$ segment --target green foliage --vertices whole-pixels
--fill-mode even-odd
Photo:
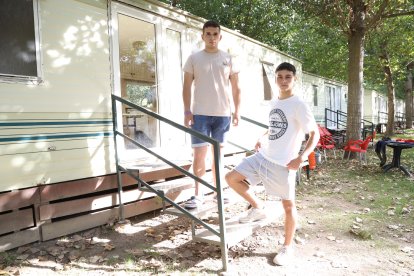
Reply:
[[[414,60],[414,36],[412,32],[414,28],[414,16],[402,16],[400,17],[390,18],[386,20],[379,26],[372,31],[367,38],[366,49],[366,55],[364,72],[366,79],[366,83],[377,89],[382,89],[377,86],[385,83],[384,76],[379,58],[381,54],[381,46],[388,52],[391,63],[391,68],[393,72],[396,94],[399,98],[404,98],[404,86],[407,74],[406,66],[409,62]]]
[[[217,20],[223,26],[236,30],[245,35],[272,46],[302,60],[305,71],[326,77],[348,82],[348,36],[352,31],[349,21],[352,14],[351,5],[366,3],[366,20],[367,32],[365,57],[366,65],[364,72],[366,77],[365,84],[380,91],[385,91],[384,80],[384,74],[378,62],[378,45],[377,40],[381,36],[385,39],[390,39],[389,50],[392,54],[393,66],[395,73],[396,94],[401,96],[405,79],[405,66],[408,61],[413,60],[413,15],[387,18],[387,16],[412,9],[412,1],[403,0],[393,1],[376,0],[370,1],[310,0],[306,1],[290,0],[216,0],[207,1],[187,0],[173,1],[163,0],[168,4],[176,3],[177,7],[203,18]],[[375,16],[381,14],[380,18]]]
[[[154,87],[149,85],[143,84],[132,84],[128,83],[127,86],[127,99],[137,105],[148,108],[152,108],[156,98],[155,91]]]
[[[10,266],[13,266],[18,265],[17,255],[7,252],[1,252],[0,255],[0,269]]]

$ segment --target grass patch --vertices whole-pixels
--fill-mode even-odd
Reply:
[[[318,215],[318,223],[323,223],[323,228],[327,231],[346,231],[356,238],[364,240],[375,239],[375,244],[379,245],[392,234],[402,236],[403,229],[391,231],[387,226],[396,225],[406,229],[414,229],[414,179],[406,176],[401,170],[393,169],[385,174],[379,166],[380,161],[371,147],[368,153],[368,165],[362,164],[357,160],[343,160],[341,151],[335,160],[331,154],[328,160],[317,166],[315,170],[311,172],[311,179],[297,187],[298,199],[306,199],[308,195],[321,197],[321,203],[315,203],[312,208],[323,208],[324,212]],[[404,150],[401,161],[410,171],[414,170],[414,150]],[[352,226],[357,216],[362,219],[361,227],[352,232]],[[388,164],[392,159],[392,150],[387,148]],[[405,138],[414,139],[411,133],[405,134]]]
[[[17,257],[18,256],[9,252],[0,252],[0,268],[4,268],[10,266],[16,266],[18,262]]]

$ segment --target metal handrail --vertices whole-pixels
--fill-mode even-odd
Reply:
[[[221,183],[220,182],[220,143],[214,139],[199,133],[189,128],[183,126],[147,109],[130,102],[116,95],[112,95],[113,129],[114,134],[115,150],[116,165],[118,185],[118,193],[120,209],[120,217],[122,221],[124,218],[122,196],[122,186],[121,171],[123,171],[138,181],[139,185],[144,186],[179,210],[185,215],[194,221],[203,226],[214,234],[220,237],[220,245],[222,253],[222,258],[223,268],[226,272],[228,263],[228,251],[226,239],[226,232],[225,225]],[[209,143],[213,146],[213,150],[215,173],[216,187],[213,186],[196,176],[158,154],[136,141],[118,131],[117,117],[117,102],[122,103],[133,109],[137,110],[146,114],[167,124],[188,134],[193,135]],[[149,184],[133,174],[130,170],[119,165],[119,159],[117,141],[117,137],[118,135],[144,150],[150,154],[155,156],[176,169],[212,190],[216,192],[218,204],[219,224],[219,232],[206,223],[164,195],[164,193],[158,191]]]
[[[341,119],[340,120],[340,116],[345,116],[346,118],[346,113],[343,112],[339,110],[336,111],[328,108],[325,108],[325,127],[327,127],[327,123],[330,122],[332,122],[338,126],[345,127],[346,127],[346,122]],[[335,120],[329,119],[328,116],[328,112],[332,113],[337,116],[332,116],[335,117]]]
[[[396,111],[398,112],[395,112],[394,117],[396,122],[403,122],[403,124],[406,120],[405,115],[405,113]],[[384,117],[386,118],[383,120],[387,121],[388,119],[388,112],[386,112],[378,111],[378,122],[381,123],[381,119]],[[380,116],[383,115],[385,116]]]
[[[261,123],[245,116],[241,115],[240,118],[240,119],[255,125],[264,128],[268,129],[268,125]],[[232,145],[240,149],[241,149],[246,152],[250,153],[254,153],[254,151],[253,150],[242,146],[238,144],[228,140],[227,143]]]
[[[327,108],[325,108],[325,127],[327,127],[327,122],[333,122],[338,126],[342,126],[346,128],[346,121],[342,120],[342,116],[343,117],[347,118],[347,113],[343,111],[339,110],[334,110]],[[373,133],[375,129],[375,124],[372,122],[363,118],[361,120],[361,126],[363,131],[362,135],[365,140],[366,133],[365,129],[371,129],[371,133]],[[335,121],[330,119],[329,120],[327,115],[329,111],[330,112],[336,114],[336,119]],[[366,125],[370,125],[367,128]]]

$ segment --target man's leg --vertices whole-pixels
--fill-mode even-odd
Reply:
[[[294,200],[282,200],[282,204],[285,212],[285,223],[284,227],[285,235],[284,246],[289,246],[292,244],[296,228],[297,216],[297,211],[296,206]]]
[[[223,163],[222,163],[224,159],[223,144],[225,141],[226,135],[230,129],[231,117],[227,117],[217,116],[211,119],[211,138],[215,139],[216,140],[220,143],[219,153],[221,162],[220,163],[220,180],[222,180],[222,173],[224,169]],[[213,182],[216,187],[217,187],[216,183],[216,176],[214,154],[214,147],[211,147],[212,159],[212,164]],[[223,189],[223,184],[222,187]]]
[[[296,228],[297,212],[294,200],[282,200],[282,204],[285,212],[285,223],[284,227],[285,235],[284,245],[279,251],[273,260],[276,265],[285,265],[289,263],[292,259],[293,255],[293,248],[292,244]]]
[[[205,175],[206,171],[206,166],[205,161],[208,149],[208,146],[202,146],[200,147],[194,147],[193,150],[193,171],[196,176],[200,178],[201,178]],[[200,186],[198,182],[196,182],[195,185],[195,194],[196,196],[203,195],[202,190],[203,190]]]
[[[239,223],[248,223],[258,221],[266,218],[266,213],[264,208],[264,204],[259,200],[249,188],[250,186],[244,182],[245,176],[244,176],[235,170],[233,170],[226,175],[226,180],[230,187],[234,190],[247,201],[251,204],[252,208],[248,211],[247,215],[239,218]]]
[[[225,178],[229,186],[247,201],[254,208],[261,208],[263,207],[263,203],[259,200],[249,188],[250,188],[248,184],[244,182],[245,178],[245,176],[234,170],[232,170],[232,171],[226,174]]]

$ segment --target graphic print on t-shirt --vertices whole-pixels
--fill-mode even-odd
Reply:
[[[281,137],[286,131],[288,127],[288,123],[285,115],[281,109],[275,109],[271,110],[269,117],[269,140],[275,140]]]

